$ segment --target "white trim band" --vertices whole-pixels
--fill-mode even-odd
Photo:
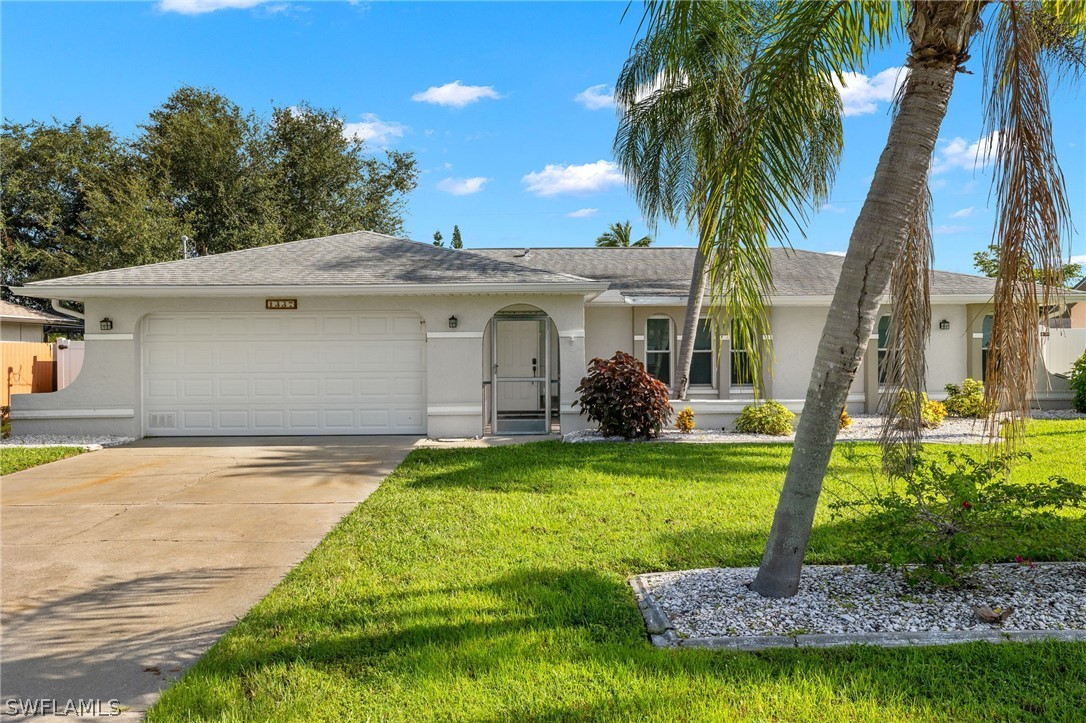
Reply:
[[[17,419],[66,419],[89,418],[131,418],[135,416],[134,409],[94,409],[58,410],[13,410],[10,418]]]
[[[562,338],[585,338],[585,331],[582,329],[578,330],[560,331],[558,335]]]
[[[427,412],[428,416],[482,416],[482,405],[450,405],[448,406],[433,406],[427,407]]]
[[[104,341],[130,341],[134,339],[134,334],[89,334],[91,333],[83,335],[85,340]]]
[[[426,332],[426,339],[441,339],[448,338],[471,339],[480,339],[484,336],[482,331],[450,331],[446,332]]]

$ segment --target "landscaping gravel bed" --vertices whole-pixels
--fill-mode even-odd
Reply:
[[[93,449],[110,446],[114,446],[134,441],[132,437],[106,436],[76,435],[65,436],[61,435],[24,435],[0,439],[0,446],[37,447],[65,447],[72,446]]]
[[[795,434],[780,436],[753,434],[744,434],[724,429],[696,429],[687,435],[675,430],[666,430],[653,442],[696,443],[777,443],[794,441]],[[922,439],[934,443],[967,444],[983,444],[989,439],[985,429],[985,420],[954,418],[947,418],[940,427],[922,431]],[[876,441],[879,437],[884,417],[877,415],[855,415],[851,426],[839,431],[837,439],[841,441]],[[593,429],[564,435],[563,441],[575,443],[624,441],[621,437],[605,437]],[[1069,410],[1034,411],[1031,416],[1035,419],[1086,419],[1086,415]]]
[[[805,566],[798,595],[787,599],[766,599],[749,590],[757,568],[722,568],[646,574],[636,578],[642,591],[648,592],[669,621],[677,639],[711,638],[735,636],[789,636],[817,634],[910,633],[957,631],[1049,631],[1086,629],[1086,563],[999,564],[975,569],[970,587],[954,590],[928,585],[910,587],[899,571],[887,569],[874,572],[863,566]],[[1001,627],[979,621],[973,609],[976,605],[1015,610]]]

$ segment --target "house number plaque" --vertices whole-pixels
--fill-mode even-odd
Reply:
[[[297,310],[297,299],[266,299],[266,303],[265,308],[268,310]]]

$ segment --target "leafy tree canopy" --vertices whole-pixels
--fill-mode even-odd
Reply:
[[[314,108],[308,104],[273,108],[270,120],[244,110],[214,90],[182,86],[151,114],[133,139],[118,138],[107,126],[85,124],[82,120],[20,123],[5,121],[0,130],[2,204],[3,284],[9,286],[40,279],[181,258],[181,235],[187,235],[196,254],[203,255],[363,229],[394,235],[402,233],[407,196],[417,185],[418,170],[413,154],[386,150],[381,157],[370,155],[361,140],[345,136],[343,121],[334,110]]]
[[[973,264],[975,269],[986,276],[993,278],[998,277],[1000,260],[999,246],[992,244],[985,251],[973,252]],[[1060,278],[1050,280],[1052,285],[1073,287],[1083,275],[1082,265],[1077,263],[1066,263],[1059,270]],[[1032,268],[1028,270],[1033,279],[1039,282],[1043,280],[1043,274],[1040,269]]]

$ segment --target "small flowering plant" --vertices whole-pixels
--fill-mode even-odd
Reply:
[[[892,565],[900,567],[910,581],[927,580],[941,585],[960,586],[975,565],[998,561],[996,550],[1003,546],[986,544],[1016,531],[1021,532],[1057,522],[1055,512],[1066,507],[1086,507],[1086,487],[1056,475],[1043,482],[1011,482],[1010,475],[1012,461],[1029,459],[1028,453],[1006,453],[979,460],[957,450],[938,456],[919,453],[897,469],[905,470],[886,485],[876,485],[874,494],[858,500],[836,500],[829,505],[837,514],[844,509],[860,509],[871,514],[869,520],[876,528],[870,539],[877,540]],[[1031,561],[1018,555],[1016,562],[1033,565]]]

